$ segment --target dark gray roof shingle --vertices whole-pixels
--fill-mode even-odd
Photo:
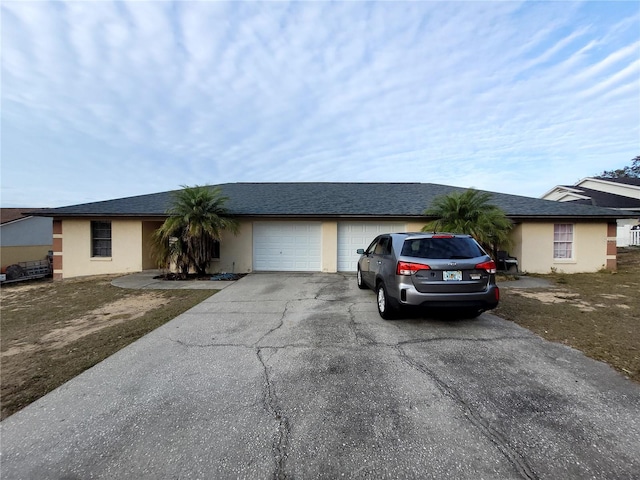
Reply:
[[[596,179],[602,180],[615,183],[626,184],[624,185],[640,186],[640,178],[630,177],[609,178],[603,177],[596,177]]]
[[[609,208],[617,208],[632,209],[640,211],[640,199],[615,194],[587,188],[572,186],[565,186],[569,189],[589,198],[585,199],[571,200],[575,202],[586,205],[591,205]]]
[[[436,197],[454,192],[463,192],[464,188],[424,183],[229,183],[218,185],[229,198],[227,206],[231,214],[239,216],[329,217],[419,217]],[[100,217],[121,216],[164,217],[171,203],[172,191],[43,210],[37,214],[58,217]],[[566,218],[619,218],[628,216],[618,211],[568,202],[559,202],[499,193],[491,192],[493,203],[502,208],[510,218],[538,218],[543,217]]]

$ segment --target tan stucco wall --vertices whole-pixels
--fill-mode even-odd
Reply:
[[[25,262],[29,261],[42,260],[46,259],[48,252],[52,249],[52,245],[42,245],[40,246],[10,246],[0,247],[0,260],[2,268],[4,268],[10,265],[20,262]]]
[[[89,220],[79,220],[71,219],[62,221],[62,234],[63,278],[91,275],[123,273],[142,271],[142,247],[143,243],[142,224],[141,220],[111,220],[112,230],[112,257],[91,257],[91,224]]]
[[[524,258],[523,257],[523,245],[522,236],[523,228],[522,224],[515,224],[511,232],[512,245],[508,252],[512,256],[516,257],[519,263],[518,267],[520,271],[524,271],[523,270],[520,259]]]
[[[406,231],[409,232],[420,232],[422,229],[428,222],[418,222],[412,221],[406,223]]]
[[[156,263],[152,256],[152,249],[151,245],[153,233],[162,226],[163,222],[159,221],[144,221],[142,224],[142,269],[145,270],[158,268]]]
[[[574,253],[572,259],[553,259],[553,241],[554,223],[541,223],[527,223],[519,225],[515,233],[520,239],[521,248],[514,251],[519,260],[520,270],[531,273],[550,273],[552,269],[566,273],[595,272],[607,266],[607,223],[556,222],[560,223],[574,223]]]
[[[322,262],[322,272],[334,273],[337,272],[337,264],[338,244],[337,240],[338,230],[338,221],[323,221],[321,226],[322,238],[321,242],[322,248],[321,260]]]
[[[138,219],[112,220],[113,258],[91,258],[90,220],[63,220],[62,239],[62,270],[64,278],[89,275],[133,272],[156,267],[150,256],[150,239],[153,231],[162,224],[157,221],[142,221]],[[607,264],[607,223],[575,223],[574,238],[575,255],[573,260],[553,260],[553,222],[529,222],[515,225],[512,235],[515,242],[509,253],[518,258],[521,271],[533,273],[549,273],[552,268],[567,273],[597,271]],[[253,266],[253,221],[262,219],[241,219],[239,234],[235,236],[229,232],[224,232],[221,243],[221,258],[212,262],[210,272],[251,273]],[[337,230],[339,219],[322,220],[322,272],[337,272]],[[409,221],[406,225],[406,231],[420,231],[425,222]],[[44,258],[50,247],[46,247],[40,257]],[[5,264],[3,248],[3,265]]]
[[[243,273],[247,273],[252,271],[253,259],[253,235],[252,220],[241,220],[239,231],[237,236],[229,232],[223,232],[220,247],[220,259],[212,261],[210,268],[210,272]]]

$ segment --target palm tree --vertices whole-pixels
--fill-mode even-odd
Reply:
[[[158,230],[153,234],[153,254],[158,265],[162,267],[174,262],[179,272],[185,276],[193,268],[198,275],[203,275],[212,259],[216,247],[215,243],[220,241],[221,235],[225,229],[237,234],[239,227],[238,222],[228,216],[228,212],[224,205],[229,199],[222,194],[221,189],[197,185],[193,187],[184,186],[182,190],[174,192],[172,205],[167,212],[169,216]]]
[[[486,250],[492,252],[495,257],[500,247],[508,248],[512,242],[509,234],[513,225],[500,208],[490,203],[491,194],[473,189],[469,189],[461,193],[453,193],[436,198],[430,207],[424,211],[424,215],[435,218],[432,222],[423,227],[422,231],[445,231],[453,233],[464,233],[472,235]]]

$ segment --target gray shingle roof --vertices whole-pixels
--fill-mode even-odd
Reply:
[[[623,184],[635,186],[640,186],[640,178],[630,177],[609,178],[603,177],[595,177],[595,178],[606,181],[610,182]]]
[[[243,216],[322,217],[417,217],[430,205],[434,198],[454,192],[463,192],[463,188],[427,183],[229,183],[218,185],[229,198],[227,206],[232,215]],[[172,199],[172,191],[43,210],[37,214],[56,217],[164,217]],[[506,194],[491,192],[493,203],[501,208],[512,218],[606,218],[611,219],[629,216],[619,211],[568,202],[559,202]]]
[[[619,208],[632,209],[640,211],[640,199],[615,194],[592,189],[574,186],[564,186],[567,188],[589,198],[585,199],[572,200],[570,201],[586,205],[591,205],[609,208]]]

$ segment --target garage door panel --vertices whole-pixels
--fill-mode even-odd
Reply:
[[[360,248],[366,249],[373,239],[378,235],[383,233],[402,232],[406,231],[406,224],[399,222],[338,222],[338,271],[356,271],[359,256],[355,251]]]
[[[253,231],[254,271],[321,271],[321,226],[319,222],[254,222]]]

